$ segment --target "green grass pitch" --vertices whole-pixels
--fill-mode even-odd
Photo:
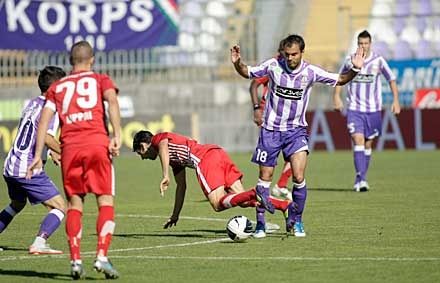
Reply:
[[[174,182],[163,198],[159,196],[160,162],[142,161],[134,155],[119,157],[115,161],[117,187],[116,206],[116,230],[108,255],[121,275],[119,282],[348,282],[440,282],[440,151],[394,151],[374,152],[368,177],[371,190],[366,193],[354,193],[351,189],[354,178],[352,153],[348,151],[331,153],[315,151],[309,155],[306,177],[309,190],[304,219],[307,238],[284,237],[284,217],[278,212],[267,216],[267,221],[281,225],[281,230],[263,239],[249,239],[243,243],[234,243],[228,239],[225,229],[226,221],[234,215],[245,215],[255,221],[254,209],[234,208],[216,214],[205,199],[192,170],[187,170],[188,186],[186,201],[177,226],[166,230],[161,227],[172,211],[175,188]],[[70,281],[68,249],[63,224],[48,241],[52,247],[64,250],[65,254],[58,256],[29,256],[27,248],[31,243],[46,212],[42,205],[35,207],[27,206],[0,236],[0,247],[5,248],[0,254],[0,282],[53,282]],[[97,211],[94,196],[86,197],[86,209],[83,220],[82,254],[88,280],[100,280],[105,277],[92,271],[96,242],[95,226]],[[258,177],[257,166],[250,162],[250,154],[233,154],[232,157],[244,174],[244,183],[247,188],[253,187]],[[61,189],[59,169],[48,163],[47,172]],[[0,181],[0,208],[8,204],[6,184]],[[275,173],[276,180],[280,168]]]

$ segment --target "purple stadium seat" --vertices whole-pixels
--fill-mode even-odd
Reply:
[[[393,28],[396,34],[399,35],[400,35],[403,29],[405,28],[406,24],[406,18],[402,17],[395,17],[393,23]]]
[[[381,55],[386,58],[387,57],[389,56],[389,47],[387,43],[383,41],[373,41],[373,42],[372,46],[374,51],[380,55]]]
[[[433,7],[431,1],[432,0],[418,0],[417,11],[417,15],[429,16],[433,14]]]
[[[432,45],[430,41],[422,39],[423,40],[420,40],[416,46],[417,49],[413,51],[415,51],[415,57],[418,59],[429,59],[435,57],[435,53]]]
[[[395,11],[395,15],[398,16],[409,16],[411,11],[411,2],[408,0],[396,0],[394,9]]]
[[[413,57],[413,55],[412,50],[410,45],[407,41],[403,40],[398,40],[395,45],[394,47],[393,54],[393,58],[397,60],[403,60],[412,59]]]
[[[423,33],[427,26],[426,18],[423,16],[418,16],[415,21],[415,26],[420,33]]]

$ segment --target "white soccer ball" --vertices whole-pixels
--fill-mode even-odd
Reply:
[[[252,234],[253,228],[251,221],[245,216],[235,216],[228,220],[226,228],[228,235],[233,241],[237,242],[241,242],[246,240]]]

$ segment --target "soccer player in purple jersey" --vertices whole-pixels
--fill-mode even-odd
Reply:
[[[25,206],[27,199],[33,205],[41,203],[50,211],[43,220],[37,235],[33,243],[29,248],[29,254],[61,254],[62,251],[50,248],[46,241],[60,225],[64,217],[66,209],[66,204],[55,185],[44,172],[35,172],[31,180],[25,179],[28,167],[34,159],[35,149],[36,135],[40,117],[45,101],[45,93],[51,84],[65,76],[67,74],[61,68],[53,66],[46,66],[40,73],[38,79],[39,87],[41,91],[41,95],[31,100],[23,111],[18,127],[18,132],[12,147],[9,152],[5,160],[4,165],[3,176],[8,188],[8,192],[11,203],[4,209],[0,213],[0,233],[3,232],[13,219]],[[58,119],[54,116],[47,131],[45,141],[46,146],[50,149],[52,158],[56,164],[59,164],[59,159],[61,150],[58,142],[54,137],[58,128]]]
[[[367,57],[360,71],[354,79],[348,84],[347,107],[347,128],[352,140],[354,153],[353,155],[356,174],[355,183],[353,189],[357,192],[363,192],[368,191],[369,187],[366,178],[366,174],[368,170],[371,157],[373,140],[381,134],[382,116],[381,117],[382,103],[381,82],[380,77],[381,73],[389,83],[393,96],[393,101],[391,105],[391,112],[398,115],[400,111],[399,96],[396,82],[396,78],[389,66],[383,57],[371,51],[371,35],[365,30],[358,35],[358,47],[363,49]],[[340,95],[341,87],[336,87],[334,93],[334,110],[341,111],[343,107],[343,103]],[[346,60],[340,71],[343,72],[350,69],[352,65],[350,60]]]
[[[280,42],[280,57],[269,59],[258,65],[253,67],[248,66],[241,61],[240,47],[236,45],[231,48],[231,60],[237,72],[243,77],[252,79],[260,77],[269,76],[269,87],[263,121],[257,146],[252,158],[252,162],[259,164],[259,178],[256,188],[257,193],[269,212],[274,211],[269,199],[269,189],[279,153],[283,151],[283,157],[291,163],[294,184],[292,194],[293,201],[289,206],[286,215],[286,230],[289,234],[292,230],[295,236],[302,237],[306,235],[302,221],[302,216],[306,200],[307,192],[305,173],[308,151],[308,140],[306,116],[306,112],[312,84],[318,82],[331,86],[342,85],[347,83],[354,78],[363,64],[365,56],[362,48],[358,48],[351,61],[354,67],[341,74],[331,73],[317,66],[302,60],[305,47],[305,43],[302,37],[298,35],[290,35]]]

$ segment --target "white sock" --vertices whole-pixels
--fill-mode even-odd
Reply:
[[[82,264],[82,260],[80,259],[72,261],[71,262],[71,263]]]
[[[105,256],[97,256],[97,258],[99,261],[108,262],[108,258]]]

